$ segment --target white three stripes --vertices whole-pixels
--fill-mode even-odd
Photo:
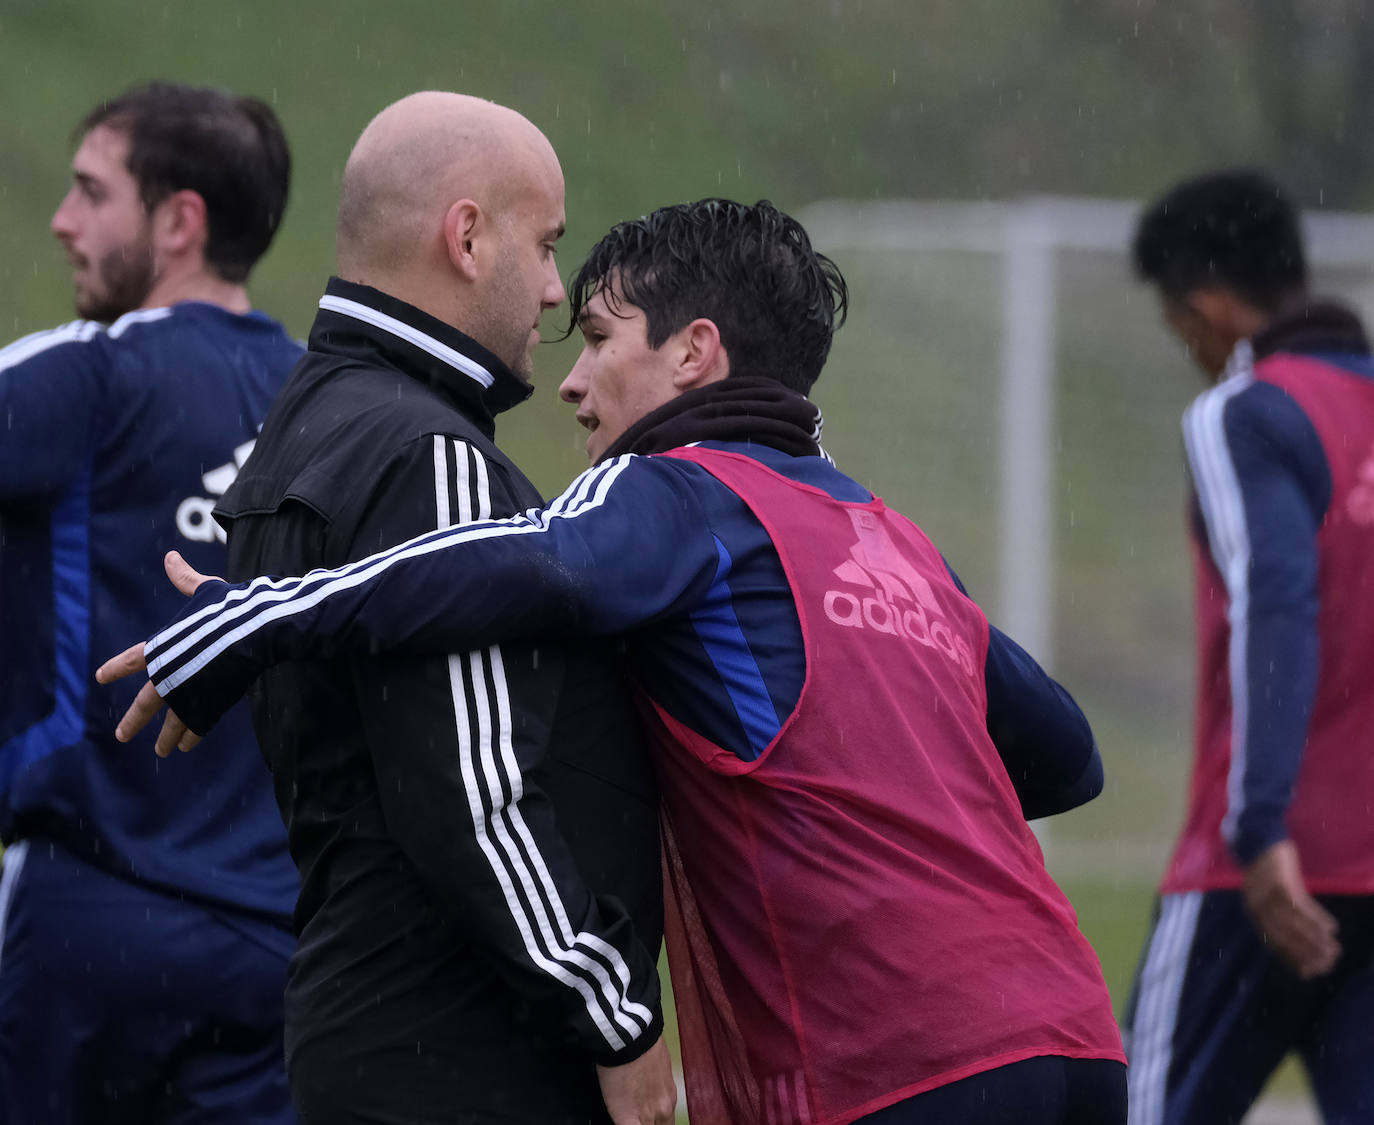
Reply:
[[[5,933],[13,901],[13,896],[23,868],[30,842],[22,839],[5,850],[3,861],[3,870],[0,874],[0,962],[3,958]]]
[[[1173,1059],[1173,1041],[1182,990],[1203,897],[1202,891],[1162,896],[1159,920],[1153,933],[1139,985],[1139,995],[1131,1037],[1129,1099],[1129,1125],[1162,1125],[1165,1113],[1168,1073]]]
[[[615,479],[634,457],[626,456],[585,472],[542,513],[532,509],[525,515],[427,534],[335,570],[317,570],[303,577],[282,579],[261,578],[186,617],[152,638],[147,645],[148,674],[163,695],[180,686],[235,643],[272,621],[311,609],[334,593],[354,589],[394,565],[471,541],[508,535],[538,534],[555,518],[574,518],[601,505]],[[474,454],[476,468],[472,470],[472,484],[478,491],[477,520],[490,519],[489,487],[485,462]],[[453,515],[447,495],[441,501],[435,493],[440,513],[452,523]],[[183,665],[164,675],[162,669],[189,651],[193,654]],[[460,486],[460,507],[471,509],[471,488]],[[207,638],[234,622],[240,623],[197,649]],[[463,485],[467,485],[469,469],[461,468]],[[442,454],[436,450],[435,461],[437,474]]]
[[[449,657],[448,663],[458,741],[459,761],[477,841],[497,880],[532,963],[580,993],[590,1017],[613,1050],[636,1038],[653,1020],[648,1008],[627,998],[630,975],[621,953],[595,935],[575,934],[552,877],[520,810],[523,785],[512,742],[509,693],[500,647]],[[484,458],[462,442],[451,442],[459,520],[490,517],[489,482]],[[440,528],[452,523],[446,438],[434,437],[435,496]],[[463,669],[465,660],[472,690],[470,698]]]
[[[1234,835],[1236,821],[1244,807],[1244,781],[1247,758],[1248,679],[1247,668],[1250,545],[1241,490],[1224,431],[1224,411],[1229,400],[1254,383],[1250,370],[1242,368],[1198,398],[1184,415],[1185,442],[1213,557],[1228,590],[1230,635],[1228,658],[1232,708],[1231,750],[1227,786],[1227,808],[1221,830],[1228,842]]]

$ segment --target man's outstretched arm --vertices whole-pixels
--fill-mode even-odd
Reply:
[[[645,459],[627,456],[587,471],[547,508],[509,519],[484,521],[427,533],[349,565],[287,579],[263,578],[237,586],[183,574],[183,591],[195,594],[176,620],[149,640],[140,655],[136,646],[101,669],[104,679],[139,670],[144,659],[151,683],[119,726],[123,738],[152,719],[164,699],[177,716],[159,741],[162,754],[184,740],[181,728],[203,735],[267,667],[285,660],[336,655],[428,654],[477,649],[496,642],[538,637],[613,635],[656,618],[709,582],[718,563],[715,545],[693,497],[675,473],[654,472]]]

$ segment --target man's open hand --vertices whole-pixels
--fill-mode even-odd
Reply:
[[[661,1035],[656,1043],[643,1055],[629,1063],[613,1067],[597,1066],[597,1072],[605,1105],[615,1125],[673,1125],[676,1119],[677,1093],[668,1049]]]
[[[1283,840],[1269,847],[1246,870],[1243,890],[1246,906],[1265,940],[1304,980],[1331,972],[1342,952],[1337,936],[1337,921],[1306,889],[1301,873],[1297,849],[1291,841]]]
[[[161,697],[151,682],[144,685],[116,727],[115,736],[120,742],[128,742],[154,718],[163,705]],[[104,685],[136,673],[146,671],[143,642],[139,642],[102,664],[96,673],[96,680]],[[173,749],[190,750],[201,740],[175,713],[169,710],[155,744],[156,753],[161,757],[168,757]],[[210,577],[195,571],[177,551],[171,551],[164,557],[164,565],[168,577],[179,591],[189,597]]]

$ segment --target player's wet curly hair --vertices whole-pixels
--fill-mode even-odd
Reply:
[[[1134,264],[1141,278],[1158,286],[1166,296],[1180,299],[1195,290],[1211,287],[1228,288],[1260,310],[1273,313],[1287,296],[1306,287],[1307,273],[1297,209],[1276,182],[1261,171],[1229,168],[1181,182],[1150,206],[1140,219],[1132,247]]]
[[[571,312],[570,334],[591,297],[604,290],[612,312],[622,302],[645,312],[649,345],[655,349],[696,318],[713,320],[729,357],[731,375],[765,376],[804,394],[810,390],[825,363],[835,330],[844,322],[849,296],[842,273],[828,257],[815,251],[802,225],[764,200],[751,206],[718,197],[662,208],[647,216],[617,225],[597,243],[568,286]]]
[[[129,137],[128,169],[138,184],[142,203],[149,212],[172,193],[189,189],[200,195],[206,204],[208,232],[205,259],[225,281],[242,282],[271,243],[287,204],[291,164],[287,141],[275,112],[263,101],[210,88],[151,81],[136,86],[94,108],[79,124],[78,136],[100,125]]]

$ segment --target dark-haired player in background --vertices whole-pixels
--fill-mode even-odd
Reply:
[[[94,684],[95,660],[132,631],[147,631],[177,608],[161,577],[161,557],[170,547],[222,568],[225,550],[208,513],[249,452],[262,417],[302,351],[276,322],[252,310],[244,282],[274,236],[286,204],[291,160],[280,123],[264,102],[207,89],[158,83],[136,87],[94,109],[82,123],[71,188],[50,224],[73,265],[78,322],[23,338],[0,352],[0,828],[6,847],[0,884],[0,1119],[9,1122],[292,1122],[282,1057],[282,1000],[296,882],[270,783],[243,707],[217,731],[213,762],[162,762],[114,742],[109,725],[128,703],[127,692]]]
[[[1186,823],[1161,887],[1160,908],[1131,1004],[1131,1125],[1221,1125],[1240,1121],[1277,1065],[1291,1049],[1300,1053],[1328,1125],[1374,1121],[1374,958],[1374,432],[1374,366],[1364,328],[1352,312],[1310,297],[1297,211],[1269,177],[1249,171],[1223,171],[1181,183],[1147,209],[1133,243],[1136,268],[1160,293],[1167,322],[1214,386],[1200,395],[1184,415],[1184,434],[1193,488],[1190,517],[1197,585],[1198,670],[1195,762]]]

